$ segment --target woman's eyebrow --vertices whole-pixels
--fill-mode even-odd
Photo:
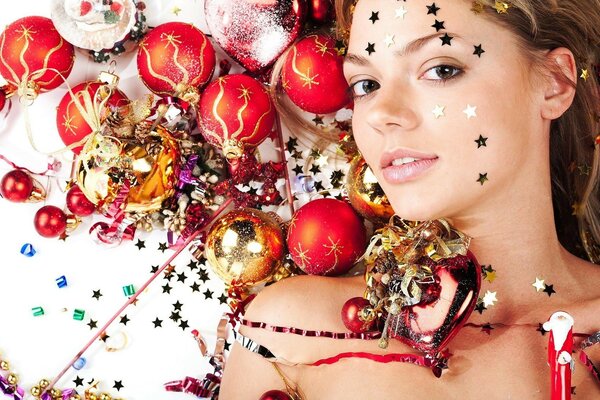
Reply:
[[[429,35],[415,39],[410,42],[403,47],[399,49],[394,52],[394,56],[399,57],[403,57],[412,54],[419,50],[432,40],[443,37],[440,33],[434,33]],[[344,59],[344,63],[350,63],[361,66],[367,66],[372,64],[367,57],[361,56],[357,54],[348,53]],[[445,33],[453,39],[455,38],[462,39],[460,35],[452,33]]]

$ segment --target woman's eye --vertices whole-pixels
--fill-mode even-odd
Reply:
[[[454,78],[463,72],[463,70],[457,67],[449,65],[440,65],[430,69],[426,71],[424,75],[423,74],[424,79],[431,80],[448,80]]]
[[[354,98],[359,98],[367,95],[371,93],[380,88],[380,84],[375,81],[371,80],[361,80],[351,85],[352,94]]]

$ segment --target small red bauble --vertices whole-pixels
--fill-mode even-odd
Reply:
[[[333,39],[327,36],[319,34],[313,34],[302,39],[291,48],[286,57],[282,72],[282,87],[292,102],[302,109],[310,113],[325,114],[334,112],[347,105],[350,101],[348,86],[343,74],[343,57],[339,55]]]
[[[328,23],[334,18],[333,5],[331,0],[311,0],[308,2],[309,10],[309,18],[313,21],[320,24]]]
[[[306,274],[334,276],[346,273],[353,265],[364,251],[366,243],[366,231],[361,219],[349,204],[343,201],[334,199],[317,199],[306,204],[294,214],[288,230],[287,244],[293,260]]]
[[[371,330],[376,320],[366,321],[361,317],[361,311],[370,305],[369,301],[362,297],[354,297],[345,302],[342,308],[341,314],[344,325],[352,332],[357,333],[362,333]]]
[[[69,77],[74,61],[74,47],[60,36],[51,19],[39,16],[29,16],[17,20],[7,26],[0,36],[0,56],[3,60],[0,64],[0,74],[16,89],[21,83],[26,81],[33,95],[56,88],[64,82],[58,72],[65,78]]]
[[[292,399],[286,392],[279,390],[270,390],[266,392],[258,399],[261,400],[292,400]]]
[[[34,218],[35,230],[42,236],[48,238],[52,238],[60,236],[61,234],[65,232],[67,225],[67,216],[60,208],[51,205],[47,205],[38,210]]]
[[[67,92],[59,104],[57,110],[56,123],[59,134],[62,140],[67,146],[80,141],[93,132],[92,129],[85,120],[79,110],[71,94]],[[99,98],[95,100],[94,96],[100,96],[98,90],[104,84],[94,81],[88,81],[75,86],[71,90],[75,96],[80,105],[84,108],[86,103],[84,97],[86,92],[92,102],[96,101],[98,104],[103,100]],[[120,107],[127,105],[129,99],[118,89],[113,91],[105,106]],[[83,144],[71,150],[78,155],[83,146]]]
[[[0,111],[2,111],[3,110],[6,103],[6,95],[5,91],[0,89]]]
[[[206,84],[212,76],[216,62],[215,52],[212,45],[204,33],[189,23],[175,22],[170,22],[158,26],[148,33],[140,44],[137,56],[137,66],[140,77],[149,90],[159,95],[178,97],[191,102],[197,102],[198,93],[197,88]]]
[[[76,184],[67,192],[66,199],[66,203],[67,207],[74,215],[83,217],[84,216],[88,216],[94,213],[95,209],[95,205],[86,197],[80,188]]]
[[[237,158],[241,156],[244,148],[252,148],[258,146],[272,131],[276,115],[274,106],[266,88],[258,81],[246,75],[234,74],[218,78],[207,87],[202,94],[198,116],[198,120],[202,134],[209,143],[221,148],[227,158]]]
[[[33,180],[29,174],[21,170],[14,170],[7,173],[0,182],[0,194],[6,199],[13,202],[23,202],[27,201],[33,190],[34,186]]]

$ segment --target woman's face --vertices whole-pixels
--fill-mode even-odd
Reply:
[[[480,207],[493,207],[528,166],[528,157],[535,148],[543,147],[546,139],[540,134],[546,126],[540,115],[540,91],[533,82],[530,65],[519,49],[516,40],[510,32],[471,10],[472,1],[440,0],[383,1],[379,0],[360,0],[355,8],[344,72],[354,95],[353,128],[358,147],[386,193],[396,213],[405,219],[414,220],[468,216]]]

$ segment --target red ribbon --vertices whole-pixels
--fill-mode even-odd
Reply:
[[[397,362],[403,362],[415,364],[420,366],[431,367],[433,363],[432,360],[421,355],[405,353],[381,354],[375,354],[363,352],[344,352],[346,353],[341,353],[335,356],[321,359],[309,365],[312,366],[317,366],[326,364],[329,365],[333,364],[345,358],[363,358],[382,363]]]
[[[213,398],[217,393],[216,389],[220,386],[221,378],[209,372],[202,380],[191,377],[185,377],[183,380],[173,381],[164,384],[166,391],[175,392],[181,392],[191,394],[201,398]]]

